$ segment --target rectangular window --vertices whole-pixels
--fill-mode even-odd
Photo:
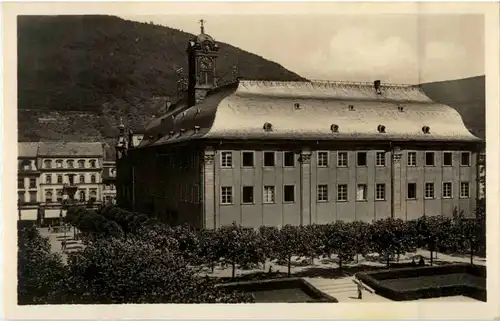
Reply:
[[[52,176],[51,174],[47,174],[45,177],[45,180],[46,184],[51,184],[52,182]]]
[[[461,182],[460,185],[460,198],[468,198],[470,197],[469,192],[470,194],[469,187],[469,182]]]
[[[377,152],[376,155],[376,166],[385,166],[385,153],[383,152]]]
[[[52,161],[50,160],[45,160],[44,163],[44,167],[48,169],[50,169],[52,166]]]
[[[347,152],[338,152],[337,162],[337,166],[340,167],[347,167],[348,165],[348,156]]]
[[[285,185],[284,188],[284,202],[294,202],[295,200],[295,186],[293,185]]]
[[[224,168],[231,168],[232,166],[232,152],[221,152],[221,167]]]
[[[223,187],[225,186],[221,187],[221,203],[224,204],[232,204],[232,187]]]
[[[356,200],[359,201],[366,201],[367,199],[367,185],[365,184],[358,184],[357,187]]]
[[[407,188],[407,198],[410,199],[416,199],[417,193],[416,183],[408,183]]]
[[[243,201],[242,202],[247,204],[250,203],[250,204],[254,202],[254,191],[253,186],[243,186],[242,195],[243,193],[242,197]]]
[[[407,166],[416,166],[416,152],[408,152],[407,156],[408,156]]]
[[[317,155],[318,155],[317,164],[318,167],[327,167],[328,165],[328,152],[318,152]]]
[[[24,189],[25,187],[25,185],[24,178],[19,178],[18,181],[18,189]]]
[[[357,155],[357,166],[367,166],[367,153],[365,152],[358,152]]]
[[[29,182],[29,188],[31,189],[36,188],[36,179],[30,179]]]
[[[25,192],[23,191],[18,191],[18,200],[20,203],[24,203],[25,201]]]
[[[452,166],[452,153],[450,152],[444,152],[443,155],[443,166]]]
[[[347,191],[347,184],[339,184],[337,188],[337,201],[347,201],[347,196],[348,198]]]
[[[57,182],[58,184],[62,184],[63,183],[63,179],[62,175],[57,175]]]
[[[254,153],[252,152],[243,152],[242,155],[242,163],[243,167],[253,167],[254,165]]]
[[[320,202],[324,202],[328,201],[328,185],[318,185],[317,196],[317,201]]]
[[[435,164],[435,157],[434,152],[426,152],[425,155],[425,165],[428,166],[434,166]]]
[[[85,161],[83,160],[79,160],[78,163],[78,167],[81,168],[85,168]]]
[[[442,197],[445,198],[452,198],[452,183],[450,182],[444,182],[443,185]]]
[[[376,192],[375,199],[378,200],[385,200],[385,184],[376,184]]]
[[[284,152],[284,166],[287,167],[294,167],[295,165],[295,153],[293,152]]]
[[[265,203],[275,203],[275,187],[273,186],[264,186],[264,190],[263,201]]]
[[[35,191],[30,191],[29,194],[29,201],[32,202],[36,202],[37,200],[37,192]]]
[[[62,189],[57,189],[56,192],[57,202],[61,202],[63,199],[63,193]]]
[[[269,167],[275,166],[275,152],[264,152],[264,166]]]
[[[470,166],[470,153],[468,152],[462,152],[461,155],[461,166]]]
[[[425,183],[425,198],[429,199],[433,199],[434,197],[434,183]]]

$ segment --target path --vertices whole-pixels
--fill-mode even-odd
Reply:
[[[68,253],[72,253],[82,249],[83,248],[81,240],[76,240],[73,238],[74,232],[72,226],[71,230],[66,232],[66,237],[64,232],[49,232],[47,228],[37,228],[41,236],[48,238],[51,246],[52,253],[58,253],[61,255],[63,263],[66,263]],[[66,251],[63,252],[62,249],[61,242],[66,238]]]

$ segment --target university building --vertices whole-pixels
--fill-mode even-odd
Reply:
[[[64,200],[69,199],[79,204],[96,205],[100,204],[103,199],[102,176],[103,167],[104,147],[102,143],[72,142],[18,142],[18,215],[20,220],[42,220],[49,221],[60,217],[61,213],[65,212],[64,205]]]
[[[366,221],[390,217],[410,220],[425,215],[452,215],[454,208],[469,216],[473,216],[478,196],[478,152],[482,141],[468,131],[457,111],[448,106],[435,103],[416,86],[387,84],[378,81],[363,83],[337,82],[297,82],[236,80],[228,84],[218,85],[216,64],[219,52],[218,44],[202,29],[202,33],[188,43],[187,54],[189,65],[187,86],[176,103],[166,106],[166,114],[149,123],[140,142],[131,145],[131,133],[127,139],[123,124],[117,146],[117,197],[119,206],[154,216],[170,224],[187,223],[197,227],[215,228],[235,222],[249,227],[293,225],[360,220]]]

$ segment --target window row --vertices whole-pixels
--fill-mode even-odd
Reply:
[[[52,184],[53,182],[52,178],[52,174],[46,174],[45,177],[45,183],[48,184]],[[87,183],[86,180],[85,175],[79,175],[78,178],[78,182],[82,184]],[[63,175],[56,175],[56,181],[53,183],[62,184],[63,182]],[[96,175],[91,175],[90,178],[90,183],[97,183],[97,180]],[[68,175],[68,181],[70,184],[74,184],[76,182],[71,174],[69,177]]]
[[[229,151],[224,151],[220,153],[220,164],[221,168],[233,168],[233,152]],[[263,151],[263,166],[267,167],[271,167],[275,166],[277,152],[273,151]],[[283,167],[296,167],[296,152],[283,151]],[[329,167],[329,151],[317,151],[317,167]],[[242,167],[254,167],[254,152],[245,150],[242,154]],[[348,152],[337,152],[337,158],[336,167],[348,167],[349,163]],[[361,167],[368,166],[367,156],[368,152],[356,152],[356,166]],[[386,166],[386,152],[376,152],[375,157],[375,165],[381,167]],[[436,162],[436,152],[425,152],[425,166],[435,166]],[[471,166],[471,152],[461,152],[460,161],[460,166]],[[443,152],[442,163],[443,166],[453,166],[453,156],[452,152]],[[417,166],[417,152],[407,152],[407,166]]]
[[[49,189],[50,190],[45,190],[45,201],[49,203],[54,201],[54,191]],[[79,190],[77,196],[76,194],[77,199],[81,201],[85,201],[87,200],[86,195],[86,191],[84,190]],[[63,193],[62,189],[57,189],[56,192],[56,202],[61,202],[63,199]],[[89,198],[90,200],[91,198],[94,202],[97,198],[97,190],[95,189],[90,189]]]
[[[51,160],[44,160],[44,168],[46,169],[50,169],[54,167],[52,167],[53,161]],[[75,164],[74,160],[66,160],[66,165],[64,168],[75,168]],[[85,163],[86,165],[86,160],[78,160],[77,163],[78,168],[86,168]],[[97,160],[88,160],[89,167],[92,168],[96,168],[97,166]],[[63,164],[63,160],[56,160],[55,163],[55,168],[63,168]]]
[[[37,202],[37,192],[35,191],[30,191],[28,194],[28,202]],[[25,191],[18,191],[18,202],[21,203],[25,203],[26,201],[26,195]]]
[[[28,188],[33,189],[37,188],[37,183],[35,178],[31,178],[30,180],[29,178],[29,183]],[[23,178],[18,178],[18,189],[24,189],[26,188],[25,183],[25,179]]]
[[[326,202],[330,200],[329,187],[327,184],[317,185],[317,193],[316,198],[317,202]],[[254,186],[242,186],[242,204],[254,204]],[[233,187],[229,186],[221,186],[221,204],[233,204]],[[283,185],[283,202],[288,203],[295,202],[295,185]],[[263,203],[275,203],[275,186],[263,186]],[[340,202],[344,201],[348,201],[348,184],[338,184],[336,188],[336,200]],[[368,197],[368,186],[365,184],[357,184],[356,189],[356,201],[366,201]],[[386,200],[386,184],[379,183],[375,185],[375,200],[380,201]],[[425,183],[424,190],[424,195],[425,199],[431,199],[435,198],[435,192],[434,183]],[[460,198],[470,198],[470,186],[469,182],[460,182]],[[407,194],[407,199],[417,199],[417,187],[416,183],[408,183]],[[442,190],[442,198],[452,198],[452,182],[444,182]]]
[[[424,199],[433,199],[436,197],[435,188],[435,183],[431,182],[425,182],[424,185]],[[441,197],[444,198],[453,198],[453,182],[443,182],[442,184]],[[459,185],[460,186],[459,195],[460,198],[470,198],[470,182],[460,182]],[[417,194],[417,183],[407,183],[407,199],[417,199],[418,195]]]

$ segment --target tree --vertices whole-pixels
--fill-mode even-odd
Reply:
[[[420,245],[424,246],[429,250],[430,254],[430,264],[433,265],[434,256],[433,253],[437,250],[439,245],[445,246],[450,243],[451,236],[450,235],[451,229],[452,227],[450,218],[439,215],[440,216],[423,216],[418,219],[417,227],[420,240]]]
[[[377,252],[380,256],[380,257],[385,259],[388,267],[390,266],[390,261],[392,256],[396,253],[399,246],[397,237],[395,231],[395,225],[392,218],[388,218],[374,221],[371,226],[371,243],[373,250]]]
[[[244,228],[234,223],[231,225],[222,227],[219,232],[220,247],[222,251],[221,255],[223,262],[232,266],[232,276],[234,279],[237,265],[244,266],[249,264],[262,262],[264,253],[259,250],[259,241],[256,232],[252,229]]]
[[[334,252],[337,256],[339,267],[339,273],[343,274],[342,273],[343,269],[343,262],[351,261],[354,257],[356,253],[355,246],[355,240],[354,229],[352,224],[343,222],[342,221],[338,221],[333,224],[329,237],[331,238],[332,246]]]
[[[221,255],[220,238],[219,234],[217,230],[202,230],[200,233],[200,237],[199,252],[198,256],[202,264],[209,266],[213,274],[215,265],[219,262]]]
[[[262,258],[263,268],[265,271],[266,267],[265,263],[267,259],[272,259],[276,257],[274,251],[276,247],[277,242],[279,242],[279,231],[277,227],[265,226],[261,226],[259,229],[259,241],[260,243],[259,248],[262,253]]]
[[[358,255],[360,254],[364,256],[369,253],[370,247],[370,238],[371,240],[370,231],[370,227],[369,223],[361,221],[354,221],[352,224],[354,240],[354,247],[356,254],[356,262],[359,263]]]
[[[293,256],[297,254],[297,250],[300,245],[300,229],[296,226],[288,225],[284,225],[279,231],[277,241],[274,245],[275,247],[273,251],[274,254],[279,261],[286,261],[288,269],[288,276],[292,275],[291,274],[291,261]]]
[[[52,304],[56,302],[58,297],[58,288],[61,281],[65,275],[65,269],[61,259],[60,255],[51,252],[48,239],[42,237],[35,227],[26,227],[18,230],[18,304],[22,305],[29,304]]]
[[[322,254],[323,240],[323,230],[320,225],[312,224],[298,227],[299,231],[299,247],[297,250],[297,254],[310,259],[311,264],[314,264],[314,259]]]
[[[157,245],[134,236],[124,239],[109,238],[97,240],[75,255],[75,259],[70,262],[71,275],[66,280],[67,303],[94,303],[109,304],[132,303],[222,303],[251,302],[252,298],[247,295],[235,293],[226,293],[222,288],[215,286],[212,280],[199,277],[193,269],[176,253],[158,249]]]

